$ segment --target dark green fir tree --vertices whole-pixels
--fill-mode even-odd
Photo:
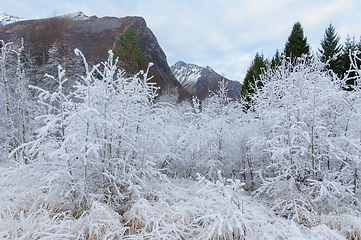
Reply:
[[[320,60],[325,63],[328,62],[327,68],[337,74],[339,74],[341,66],[341,57],[338,55],[341,53],[342,47],[339,43],[340,39],[340,37],[336,32],[334,27],[333,27],[331,23],[328,28],[325,31],[325,33],[321,41],[321,48],[318,49],[320,53]]]
[[[251,97],[254,93],[255,92],[255,88],[261,88],[263,85],[261,81],[260,80],[260,76],[264,70],[266,70],[268,64],[263,54],[260,54],[257,52],[250,66],[247,71],[241,90],[240,97],[241,101],[245,101],[245,108],[248,109],[251,107],[252,103]]]
[[[309,45],[307,42],[307,37],[304,37],[304,34],[303,29],[300,23],[301,22],[296,22],[293,26],[292,30],[285,45],[284,54],[286,58],[290,57],[293,62],[299,57],[300,57],[304,54],[309,55]]]

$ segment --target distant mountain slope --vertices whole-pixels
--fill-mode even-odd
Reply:
[[[139,46],[149,57],[149,61],[154,63],[150,70],[150,76],[154,76],[153,80],[162,90],[167,91],[176,88],[181,99],[189,98],[190,94],[185,90],[173,75],[167,62],[166,56],[159,44],[155,36],[147,26],[146,21],[141,17],[125,17],[121,18],[113,17],[107,17],[99,18],[95,16],[89,17],[80,12],[70,14],[65,15],[58,17],[63,19],[61,28],[58,26],[64,32],[63,36],[64,40],[68,42],[70,46],[74,46],[82,51],[88,60],[93,60],[97,62],[100,60],[106,60],[108,55],[108,50],[120,48],[120,44],[119,37],[125,34],[127,30],[131,28],[135,30],[136,36]],[[32,29],[42,27],[46,21],[51,22],[51,19],[40,19],[36,20],[30,20],[17,22],[4,26],[0,28],[0,39],[7,40],[23,37],[25,42],[31,37],[36,38],[37,35],[32,34]]]
[[[188,64],[182,61],[178,61],[173,65],[170,68],[173,74],[183,87],[191,94],[197,97],[202,100],[208,96],[210,92],[216,92],[219,87],[219,83],[223,78],[228,85],[228,91],[229,97],[235,100],[238,99],[242,84],[237,81],[233,81],[223,77],[217,73],[211,68],[207,66],[206,68],[198,66],[194,64]]]
[[[11,15],[1,12],[0,13],[0,27],[13,23],[19,21],[23,20],[23,18],[11,16]]]
[[[189,89],[191,94],[196,94],[196,92],[194,86],[202,76],[204,70],[205,69],[194,64],[187,64],[181,61],[179,61],[170,67],[173,74],[183,87],[184,87]]]

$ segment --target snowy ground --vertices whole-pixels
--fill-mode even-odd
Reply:
[[[303,226],[289,220],[275,216],[273,212],[256,200],[242,189],[242,183],[221,179],[214,183],[200,177],[198,180],[172,179],[156,180],[140,192],[139,197],[135,197],[126,204],[126,211],[121,213],[114,211],[112,206],[93,200],[88,209],[84,209],[81,215],[74,216],[73,208],[62,191],[63,185],[61,175],[56,166],[41,164],[32,165],[4,166],[0,169],[0,237],[8,239],[164,239],[347,239],[358,239],[361,222],[359,217],[348,215],[338,215],[320,216],[315,226]]]

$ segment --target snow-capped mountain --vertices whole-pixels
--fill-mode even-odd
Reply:
[[[199,99],[203,99],[209,96],[209,92],[217,92],[219,85],[218,83],[223,79],[228,83],[228,91],[229,97],[235,100],[238,99],[242,84],[237,81],[233,81],[223,77],[208,66],[206,68],[193,64],[188,64],[182,61],[178,61],[173,65],[170,68],[172,72],[175,77],[186,90],[193,95],[198,97]]]
[[[19,21],[24,20],[23,18],[19,17],[15,17],[5,13],[1,12],[0,13],[0,27]]]
[[[194,86],[202,76],[203,74],[204,68],[198,66],[194,64],[186,64],[185,62],[179,61],[170,67],[173,74],[183,87],[186,87],[192,90]],[[194,91],[189,93],[194,94]]]

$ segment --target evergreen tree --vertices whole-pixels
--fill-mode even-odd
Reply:
[[[242,98],[246,103],[245,105],[248,110],[251,106],[251,100],[250,96],[255,92],[255,87],[260,88],[263,86],[261,81],[260,80],[260,76],[263,70],[265,70],[267,65],[267,61],[264,57],[264,55],[257,52],[247,72],[241,89],[240,98]]]
[[[292,61],[293,61],[304,54],[309,54],[309,45],[307,42],[307,37],[304,37],[303,29],[300,23],[301,22],[296,22],[293,27],[291,32],[285,45],[284,53],[285,57],[291,57]]]
[[[281,65],[282,61],[282,57],[279,52],[278,49],[277,49],[275,54],[271,61],[271,68],[274,69]]]
[[[141,51],[141,50],[136,39],[135,33],[135,29],[129,29],[125,34],[125,36],[120,36],[120,40],[121,48],[114,51],[116,57],[119,57],[121,67],[125,70],[130,74],[132,75],[142,69],[144,70],[146,69],[149,62],[148,57],[145,52]]]
[[[340,57],[337,56],[340,53],[342,49],[342,47],[339,43],[340,39],[340,37],[336,32],[334,27],[333,27],[331,23],[328,28],[325,31],[324,37],[321,41],[321,49],[318,49],[321,55],[320,60],[325,63],[328,62],[328,65],[329,64],[327,68],[333,71],[334,71],[337,75],[340,70]],[[335,57],[336,55],[337,57],[335,59],[331,59]]]

